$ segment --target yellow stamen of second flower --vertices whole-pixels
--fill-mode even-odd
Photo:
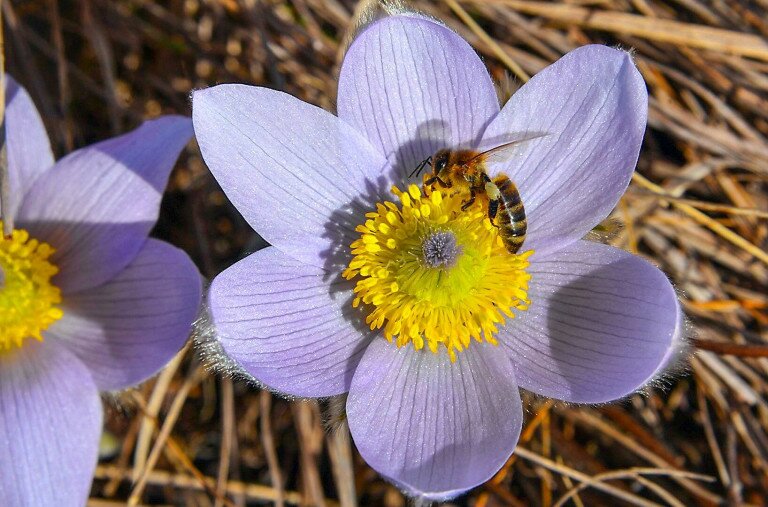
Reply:
[[[456,360],[456,353],[467,348],[472,340],[496,343],[494,335],[507,318],[513,318],[516,311],[526,310],[529,304],[527,293],[530,276],[526,271],[532,250],[516,255],[508,253],[487,215],[487,207],[475,205],[463,212],[460,208],[468,196],[461,192],[447,193],[411,185],[406,193],[393,186],[392,192],[401,200],[399,206],[392,202],[377,203],[375,211],[366,214],[367,221],[356,229],[362,236],[351,244],[353,257],[343,275],[348,280],[356,279],[354,306],[365,305],[370,309],[365,321],[372,329],[383,328],[384,336],[401,347],[411,343],[418,350],[426,347],[435,354],[441,346],[445,346],[452,361]]]
[[[0,235],[0,353],[21,346],[24,339],[31,338],[42,341],[42,332],[63,316],[62,310],[57,306],[61,301],[60,290],[49,281],[59,270],[47,260],[55,250],[49,245],[31,238],[26,230],[14,230],[8,239]]]

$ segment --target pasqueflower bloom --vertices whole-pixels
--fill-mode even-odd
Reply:
[[[581,239],[610,213],[627,187],[638,156],[646,122],[648,92],[628,53],[597,45],[578,48],[536,75],[501,108],[488,73],[468,44],[444,25],[415,15],[397,15],[376,21],[357,34],[344,58],[338,85],[338,117],[275,90],[238,85],[221,85],[193,94],[193,123],[203,156],[220,185],[251,226],[272,245],[232,265],[212,282],[209,307],[224,351],[247,372],[269,388],[296,396],[325,397],[348,392],[346,411],[353,440],[366,461],[409,494],[436,499],[452,497],[490,478],[513,452],[524,419],[518,387],[570,402],[603,402],[623,397],[648,383],[668,362],[680,340],[682,318],[674,289],[662,272],[644,260],[615,248]],[[488,166],[491,177],[501,170],[517,184],[528,216],[528,237],[516,256],[506,252],[481,200],[463,212],[467,191],[417,185],[407,177],[419,163],[442,148],[490,148],[515,139],[529,139],[508,162]]]
[[[189,119],[172,115],[148,122],[133,132],[83,148],[54,163],[49,141],[40,118],[27,92],[9,78],[6,94],[6,128],[11,199],[10,206],[16,228],[10,238],[0,237],[0,482],[0,505],[77,506],[86,504],[97,459],[103,418],[99,390],[117,390],[140,383],[161,368],[185,344],[202,295],[200,275],[186,254],[166,243],[147,238],[158,217],[160,200],[172,166],[193,132]]]

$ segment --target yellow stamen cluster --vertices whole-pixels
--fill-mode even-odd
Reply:
[[[456,360],[456,352],[468,347],[472,339],[496,343],[494,336],[507,317],[514,318],[513,310],[526,310],[528,305],[527,290],[530,276],[526,271],[532,251],[517,255],[508,253],[498,235],[498,230],[487,217],[487,207],[477,204],[462,212],[461,207],[468,196],[463,192],[447,193],[411,185],[405,193],[395,187],[391,190],[399,199],[400,205],[390,202],[377,203],[375,212],[366,213],[366,223],[357,227],[362,236],[351,244],[353,257],[343,275],[348,280],[356,279],[354,307],[364,304],[371,307],[365,322],[373,329],[383,328],[384,336],[399,347],[412,343],[417,350],[426,346],[436,354],[440,344],[446,347],[452,361]],[[455,240],[455,259],[440,265],[424,260],[425,241],[436,236],[452,235]]]
[[[26,230],[14,230],[8,239],[0,235],[0,353],[22,345],[23,339],[32,338],[42,341],[42,332],[63,316],[62,310],[56,306],[61,302],[60,290],[49,281],[59,270],[47,260],[55,250],[48,245],[31,238]]]

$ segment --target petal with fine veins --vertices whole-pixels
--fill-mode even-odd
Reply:
[[[139,253],[128,266],[110,281],[98,287],[70,296],[63,301],[64,316],[46,332],[46,336],[63,341],[89,367],[100,390],[122,389],[142,382],[162,368],[183,347],[191,330],[192,323],[198,313],[201,296],[201,278],[195,266],[185,253],[162,241],[149,239]]]
[[[531,304],[529,310],[521,312],[502,329],[498,338],[516,367],[518,381],[521,387],[542,395],[567,401],[593,403],[610,401],[631,393],[646,384],[673,357],[681,345],[682,315],[673,286],[661,271],[643,259],[610,246],[583,241],[579,241],[543,259],[532,257],[529,271],[532,277],[528,294]]]
[[[48,243],[57,250],[50,259],[60,270],[53,281],[65,295],[100,285],[113,277],[132,261],[142,247],[159,214],[160,201],[170,173],[182,149],[190,139],[192,131],[189,119],[179,116],[167,116],[147,122],[132,132],[77,150],[58,162],[43,178],[39,178],[26,197],[19,212],[18,226],[28,230],[32,237]]]
[[[528,234],[525,247],[544,255],[582,237],[608,215],[626,189],[636,165],[646,125],[647,109],[647,93],[645,84],[628,53],[598,45],[590,45],[574,50],[536,75],[516,92],[483,134],[483,147],[489,148],[510,140],[540,134],[547,135],[526,143],[508,163],[495,165],[492,170],[507,173],[518,187],[528,216]]]
[[[275,248],[265,248],[240,261],[217,276],[212,284],[209,298],[211,314],[224,350],[251,375],[271,388],[295,396],[322,397],[336,395],[348,391],[354,370],[368,343],[377,333],[367,328],[351,305],[352,284],[342,279],[330,279],[322,269],[300,263]]]
[[[16,82],[10,75],[6,75],[6,124],[7,150],[10,190],[10,214],[14,217],[24,197],[38,177],[54,165],[54,159],[49,140],[42,120],[31,98],[25,89]]]
[[[451,498],[487,480],[499,470],[516,446],[523,419],[521,403],[513,366],[501,350],[488,343],[472,343],[452,364],[444,348],[436,355],[426,349],[416,350],[410,345],[400,348],[380,337],[372,342],[355,372],[347,403],[348,423],[356,446],[368,464],[412,495],[438,500]]]
[[[305,263],[330,269],[346,262],[335,258],[340,249],[346,250],[369,200],[389,189],[382,175],[388,163],[364,137],[347,124],[326,111],[305,103],[287,94],[264,88],[241,85],[221,85],[195,92],[193,96],[193,117],[195,132],[205,162],[228,197],[255,231],[283,253]]]
[[[488,72],[479,57],[466,41],[448,28],[432,20],[416,15],[386,17],[363,29],[350,46],[340,71],[338,91],[338,115],[365,135],[393,164],[399,177],[406,177],[423,160],[441,148],[468,147],[475,146],[483,129],[499,110],[498,99]]]
[[[29,339],[21,349],[0,355],[0,471],[0,505],[7,506],[31,505],[45,507],[86,505],[97,460],[99,440],[102,429],[102,408],[98,391],[87,368],[72,353],[53,341],[41,343]]]

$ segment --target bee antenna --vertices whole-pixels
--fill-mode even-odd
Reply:
[[[432,157],[433,156],[429,156],[420,163],[417,166],[409,175],[408,177],[410,178],[414,176],[414,175],[418,175],[423,168],[427,165],[431,165]]]

